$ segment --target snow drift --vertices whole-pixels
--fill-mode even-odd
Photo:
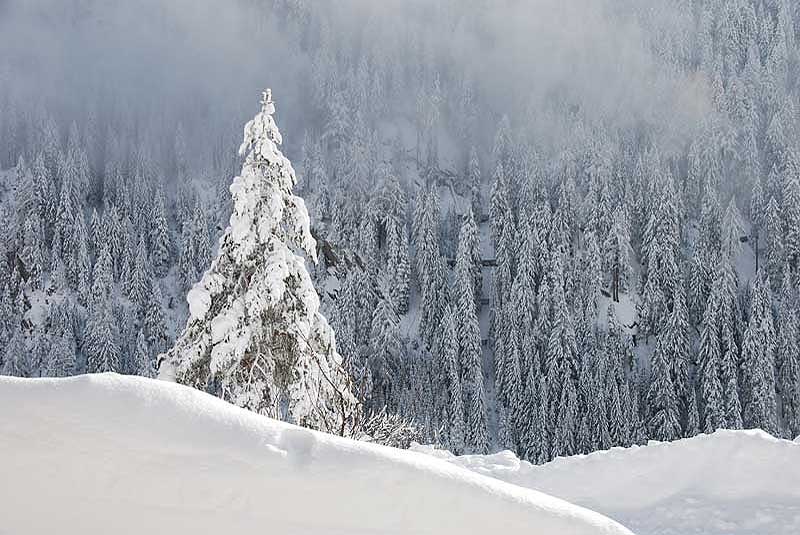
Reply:
[[[0,533],[22,534],[79,533],[85,534],[202,533],[348,534],[371,533],[438,534],[545,533],[549,535],[628,535],[630,531],[601,515],[544,494],[486,477],[425,455],[367,444],[311,431],[264,418],[187,387],[147,379],[106,374],[65,379],[0,379],[0,404],[5,412],[0,422],[0,458],[8,460],[0,466]]]
[[[651,442],[647,447],[615,448],[608,451],[557,459],[540,467],[518,460],[510,451],[493,455],[454,457],[448,453],[422,448],[418,449],[448,460],[453,464],[521,486],[541,491],[601,512],[619,521],[640,535],[692,534],[715,535],[795,535],[800,533],[800,443],[777,439],[761,431],[723,431],[669,443]]]

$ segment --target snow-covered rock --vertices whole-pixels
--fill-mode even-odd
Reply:
[[[161,533],[180,534],[258,533],[291,534],[467,534],[630,535],[630,531],[604,516],[553,497],[478,474],[430,456],[363,443],[319,433],[262,417],[190,388],[166,382],[108,374],[62,379],[0,379],[0,459],[0,533],[21,534],[79,533],[86,535]]]
[[[558,459],[539,467],[517,459],[510,451],[493,455],[455,457],[446,452],[435,451],[422,447],[416,449],[465,468],[515,484],[547,493],[601,512],[619,521],[640,535],[696,534],[711,535],[795,535],[800,533],[800,443],[775,438],[761,431],[723,431],[669,443],[652,442],[646,447],[619,448],[591,454]]]

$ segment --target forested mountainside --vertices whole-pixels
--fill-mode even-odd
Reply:
[[[206,271],[231,214],[229,186],[241,167],[235,152],[255,97],[268,83],[273,87],[287,155],[294,163],[320,253],[312,275],[364,412],[386,410],[416,422],[424,439],[460,453],[510,449],[531,462],[654,439],[669,440],[724,428],[761,428],[777,436],[800,434],[799,316],[800,224],[800,155],[797,137],[800,9],[790,0],[458,1],[454,0],[323,3],[299,0],[200,2],[5,1],[0,3],[0,203],[5,224],[0,232],[0,331],[2,373],[21,376],[56,376],[108,371],[154,376],[156,355],[170,349],[187,318],[186,292]]]

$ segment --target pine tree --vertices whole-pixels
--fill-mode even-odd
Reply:
[[[417,277],[420,284],[422,317],[420,322],[422,338],[429,348],[433,346],[437,326],[440,322],[445,301],[446,277],[444,262],[441,256],[439,242],[439,202],[435,187],[426,196],[426,204],[419,221],[419,233],[417,237]]]
[[[522,398],[523,410],[521,418],[520,439],[520,456],[530,462],[535,463],[542,461],[547,451],[545,422],[540,389],[540,376],[530,373],[527,378]]]
[[[461,364],[462,391],[464,400],[466,431],[466,449],[473,453],[488,453],[489,439],[487,425],[487,410],[484,392],[481,337],[472,289],[473,282],[466,269],[457,270],[456,284],[457,314],[457,328],[459,343],[459,360]]]
[[[698,358],[699,366],[698,370],[701,396],[701,416],[702,428],[705,433],[712,433],[723,425],[723,416],[724,410],[722,396],[722,386],[720,378],[720,345],[718,329],[718,313],[716,299],[713,293],[706,308],[701,328],[700,343]]]
[[[101,302],[107,299],[111,294],[113,282],[113,268],[109,244],[106,244],[100,249],[98,257],[93,270],[92,297],[92,302]]]
[[[408,237],[405,226],[393,220],[388,226],[387,249],[388,265],[392,271],[392,282],[390,291],[392,300],[396,307],[398,314],[406,314],[409,308],[411,267],[409,257],[409,244]]]
[[[476,149],[474,146],[470,149],[469,160],[467,170],[467,183],[469,187],[471,213],[478,221],[482,214],[482,207],[483,203],[482,196],[482,183],[480,163]]]
[[[156,371],[155,364],[151,355],[150,348],[147,342],[143,329],[139,329],[139,332],[136,336],[136,346],[133,352],[133,360],[131,370],[135,375],[152,378],[156,376]]]
[[[154,196],[154,208],[152,214],[150,231],[151,257],[155,274],[160,277],[164,277],[171,263],[171,241],[164,203],[164,195],[162,190],[159,186]]]
[[[129,267],[130,273],[127,285],[127,294],[131,301],[137,305],[140,311],[144,311],[151,294],[151,285],[152,275],[144,239],[140,238],[135,259],[129,258],[129,265],[133,261],[133,265]]]
[[[783,217],[785,233],[785,245],[787,260],[795,268],[800,266],[800,177],[796,174],[792,174],[784,179],[783,200]]]
[[[68,377],[75,373],[75,339],[70,329],[65,329],[62,333],[55,338],[47,365],[47,377]]]
[[[195,238],[193,234],[193,226],[189,224],[184,224],[182,230],[179,256],[178,261],[178,277],[181,285],[181,289],[185,291],[189,289],[198,279],[195,257]]]
[[[195,203],[192,219],[193,235],[195,245],[194,248],[194,253],[195,266],[199,277],[203,274],[208,267],[211,261],[211,246],[209,236],[209,226],[205,211],[199,197],[198,197]]]
[[[558,375],[561,381],[560,396],[557,401],[556,409],[556,421],[553,431],[552,453],[553,457],[568,456],[577,453],[578,412],[576,388],[569,364],[565,360],[560,362],[558,366],[560,369]],[[548,390],[553,391],[556,382],[552,382]]]
[[[505,348],[505,353],[503,357],[502,376],[499,384],[501,397],[498,401],[506,417],[506,429],[500,429],[501,442],[504,447],[513,451],[518,451],[520,429],[522,425],[522,416],[523,412],[522,405],[523,386],[520,371],[520,357],[514,333],[509,333]],[[501,439],[505,433],[505,440]],[[504,317],[510,320],[510,316]]]
[[[114,372],[120,371],[120,362],[119,335],[116,325],[116,319],[113,314],[110,302],[106,300],[98,300],[93,303],[89,320],[87,324],[87,339],[85,343],[87,354],[87,371],[91,373]]]
[[[247,124],[240,153],[246,157],[241,174],[230,187],[235,208],[229,226],[220,242],[219,254],[201,280],[188,294],[190,318],[184,331],[161,365],[161,374],[201,388],[219,385],[221,394],[235,404],[275,417],[284,417],[298,424],[341,433],[352,412],[355,402],[329,325],[319,312],[319,301],[302,258],[292,253],[289,243],[316,261],[316,251],[304,202],[290,193],[296,181],[290,162],[278,150],[282,139],[273,119],[274,105],[268,90],[264,95],[261,112]],[[210,325],[225,325],[226,329],[211,331]]]
[[[502,163],[497,163],[493,178],[490,200],[490,209],[489,214],[491,235],[492,241],[496,244],[500,238],[505,220],[510,211],[510,209],[505,171]]]
[[[53,242],[53,249],[59,249],[65,258],[70,258],[73,254],[73,249],[69,246],[70,242],[69,238],[72,234],[72,229],[77,216],[79,215],[73,200],[72,190],[75,171],[74,168],[74,163],[68,155],[66,159],[62,158],[59,159],[59,175],[61,182],[61,186],[55,223],[55,232],[63,242]]]
[[[622,446],[628,443],[629,431],[629,424],[625,417],[623,402],[624,397],[621,391],[624,387],[627,391],[627,383],[619,384],[615,374],[609,374],[607,377],[607,388],[609,393],[607,406],[608,410],[608,425],[610,442],[612,446]]]
[[[724,421],[724,427],[728,429],[742,429],[742,410],[739,395],[737,371],[737,364],[738,358],[736,354],[736,345],[727,332],[723,337],[723,342],[724,352],[721,359],[720,366],[720,379],[723,387]]]
[[[689,335],[689,320],[683,284],[677,281],[672,301],[672,309],[666,329],[666,338],[664,348],[671,362],[671,376],[680,407],[680,421],[685,437],[696,418],[696,407],[692,409],[692,403],[696,404],[693,381],[690,375],[690,364],[691,359],[689,353],[691,346]]]
[[[46,369],[51,351],[51,345],[50,340],[43,329],[36,329],[29,338],[30,342],[30,350],[27,359],[29,363],[30,377],[41,377],[46,376]]]
[[[473,214],[470,210],[462,219],[461,226],[458,237],[458,245],[456,255],[456,270],[466,270],[472,281],[473,294],[478,303],[482,293],[482,284],[483,280],[482,269],[482,262],[478,237],[478,231]]]
[[[771,197],[766,209],[765,217],[766,221],[767,247],[766,269],[773,288],[778,288],[780,285],[785,259],[784,232],[777,201],[775,197]]]
[[[629,227],[624,210],[619,206],[614,212],[611,229],[603,244],[603,266],[610,284],[612,299],[617,302],[619,301],[619,291],[626,291],[629,287],[632,271],[630,260],[631,254]]]
[[[446,396],[448,424],[448,449],[454,453],[459,454],[464,451],[466,434],[464,416],[464,402],[461,381],[461,366],[459,362],[459,340],[457,336],[455,316],[449,306],[443,319],[442,344],[442,352],[441,361],[444,367],[441,372],[444,376],[446,387]]]
[[[759,240],[763,233],[765,222],[766,203],[760,173],[757,173],[754,178],[749,209],[750,219],[752,223],[753,243],[756,260],[756,267],[759,268]]]
[[[549,391],[546,377],[542,374],[539,378],[538,389],[538,396],[539,404],[538,409],[539,413],[537,419],[540,429],[538,436],[541,440],[540,444],[539,455],[537,462],[542,463],[552,460],[551,449],[552,451],[552,429],[549,424],[549,408],[551,405],[549,398]]]
[[[99,254],[102,244],[106,243],[108,237],[106,234],[106,230],[101,222],[100,217],[96,209],[93,209],[90,220],[89,229],[91,248],[94,254]]]
[[[88,239],[84,219],[81,213],[76,215],[72,236],[72,255],[69,259],[67,266],[68,272],[75,288],[78,294],[79,300],[82,304],[88,304],[90,299],[91,279],[91,267],[88,246]]]
[[[721,233],[721,245],[723,254],[729,258],[735,259],[741,249],[741,238],[744,234],[742,218],[737,206],[735,197],[732,197],[725,211],[722,222]]]
[[[650,413],[647,425],[650,437],[655,440],[668,441],[676,439],[681,436],[678,401],[672,378],[672,371],[674,364],[670,359],[670,349],[668,345],[672,340],[668,333],[659,335],[651,363],[650,385],[648,392],[648,406]]]
[[[19,377],[30,377],[32,372],[28,349],[25,336],[21,329],[17,326],[6,345],[5,345],[1,370],[3,375]]]
[[[582,271],[580,275],[580,298],[582,302],[579,306],[579,313],[592,320],[597,316],[603,274],[601,264],[601,255],[594,232],[590,231],[585,234],[585,246],[581,265]]]
[[[20,258],[24,266],[27,276],[28,283],[32,289],[40,289],[43,283],[44,257],[42,239],[42,228],[38,215],[34,214],[25,220],[24,227],[22,249],[20,253]]]
[[[531,373],[539,374],[539,349],[536,330],[537,308],[536,284],[541,275],[539,271],[538,258],[539,248],[538,237],[523,218],[519,259],[517,275],[512,285],[509,306],[514,328],[513,333],[517,340],[521,356],[520,364],[522,385],[527,384],[527,375]]]
[[[124,226],[124,222],[120,218],[116,206],[113,204],[105,210],[101,225],[105,236],[104,241],[108,243],[114,269],[113,270],[115,280],[119,279],[122,266],[121,264],[127,253],[127,238],[126,234],[127,230]]]
[[[774,435],[778,432],[777,423],[775,383],[775,333],[772,320],[771,293],[768,285],[759,272],[753,284],[750,317],[744,336],[742,347],[742,364],[743,422],[746,428],[760,428]]]
[[[402,350],[399,329],[399,318],[395,311],[395,307],[391,299],[390,285],[385,274],[380,281],[380,295],[371,324],[370,344],[372,351],[372,373],[373,393],[372,397],[376,407],[385,407],[391,400],[393,377],[393,370],[397,370],[397,364],[401,356]]]
[[[778,337],[776,354],[777,370],[777,388],[781,395],[782,403],[782,415],[786,428],[788,438],[792,439],[800,434],[800,361],[800,328],[798,324],[799,320],[796,308],[796,291],[793,287],[789,267],[785,270],[777,321]]]
[[[144,314],[144,326],[147,334],[149,347],[157,353],[165,350],[168,344],[166,325],[166,319],[164,313],[162,301],[163,299],[160,284],[154,280]]]
[[[565,299],[562,283],[563,278],[560,258],[556,256],[554,262],[553,323],[546,346],[546,370],[551,407],[550,414],[551,419],[550,426],[553,435],[551,450],[553,456],[570,455],[576,452],[576,436],[578,429],[578,413],[576,384],[578,373],[577,346],[572,318]]]
[[[0,345],[5,346],[13,332],[14,322],[13,301],[10,294],[8,285],[4,284],[0,293]],[[4,254],[2,250],[0,250],[0,254]],[[4,260],[1,256],[0,261]]]

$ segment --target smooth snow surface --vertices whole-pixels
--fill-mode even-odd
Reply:
[[[550,494],[603,513],[617,520],[640,535],[800,535],[800,443],[777,439],[761,431],[723,431],[670,443],[651,442],[647,447],[617,448],[588,455],[562,458],[541,466],[533,466],[508,452],[493,455],[454,457],[447,452],[433,451],[422,446],[418,449],[479,473]]]
[[[67,533],[86,535],[165,533],[174,534],[409,534],[478,534],[623,535],[631,532],[599,514],[546,495],[486,477],[426,455],[377,446],[318,433],[261,417],[189,388],[155,380],[106,374],[65,379],[0,379],[0,458],[6,459],[0,466],[0,533],[13,535]]]

